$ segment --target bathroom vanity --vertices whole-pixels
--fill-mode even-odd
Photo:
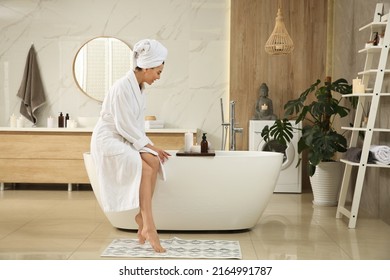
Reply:
[[[72,190],[72,184],[78,184],[89,183],[83,160],[83,153],[90,150],[90,143],[92,132],[92,128],[76,128],[72,129],[64,128],[18,128],[0,127],[0,189],[4,189],[4,183],[64,183],[68,184],[68,190]],[[180,149],[184,147],[184,134],[191,131],[194,135],[194,144],[196,140],[197,129],[152,129],[147,131],[147,134],[156,146],[166,149]]]

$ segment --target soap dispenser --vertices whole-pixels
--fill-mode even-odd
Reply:
[[[58,118],[58,127],[60,128],[64,127],[64,117],[62,113],[63,112],[61,112]]]
[[[70,118],[68,113],[66,113],[64,125],[66,127],[68,127],[68,122]]]
[[[201,144],[201,153],[208,153],[208,142],[206,138],[206,133],[203,133]]]

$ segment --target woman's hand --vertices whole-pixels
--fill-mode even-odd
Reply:
[[[162,163],[164,163],[167,159],[168,161],[168,157],[171,156],[170,154],[162,149],[159,148],[151,145],[149,144],[145,146],[147,147],[154,151],[158,154],[158,156]]]

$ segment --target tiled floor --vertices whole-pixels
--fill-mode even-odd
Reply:
[[[255,228],[249,231],[230,233],[199,233],[165,232],[160,234],[160,238],[170,238],[174,236],[191,239],[216,239],[239,240],[244,258],[248,260],[259,259],[281,260],[288,259],[311,260],[339,259],[390,260],[390,226],[377,219],[365,218],[362,213],[358,220],[356,229],[348,229],[345,221],[335,218],[336,207],[314,207],[311,202],[313,196],[309,193],[303,194],[274,194],[265,212]],[[0,193],[0,259],[18,260],[23,259],[101,259],[100,254],[114,238],[136,238],[136,233],[118,230],[111,226],[98,206],[92,191],[40,190],[5,190]]]

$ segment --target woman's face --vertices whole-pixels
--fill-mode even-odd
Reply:
[[[163,64],[157,67],[146,69],[145,70],[144,80],[147,84],[151,85],[154,81],[160,79],[160,76],[163,70],[164,66]]]

